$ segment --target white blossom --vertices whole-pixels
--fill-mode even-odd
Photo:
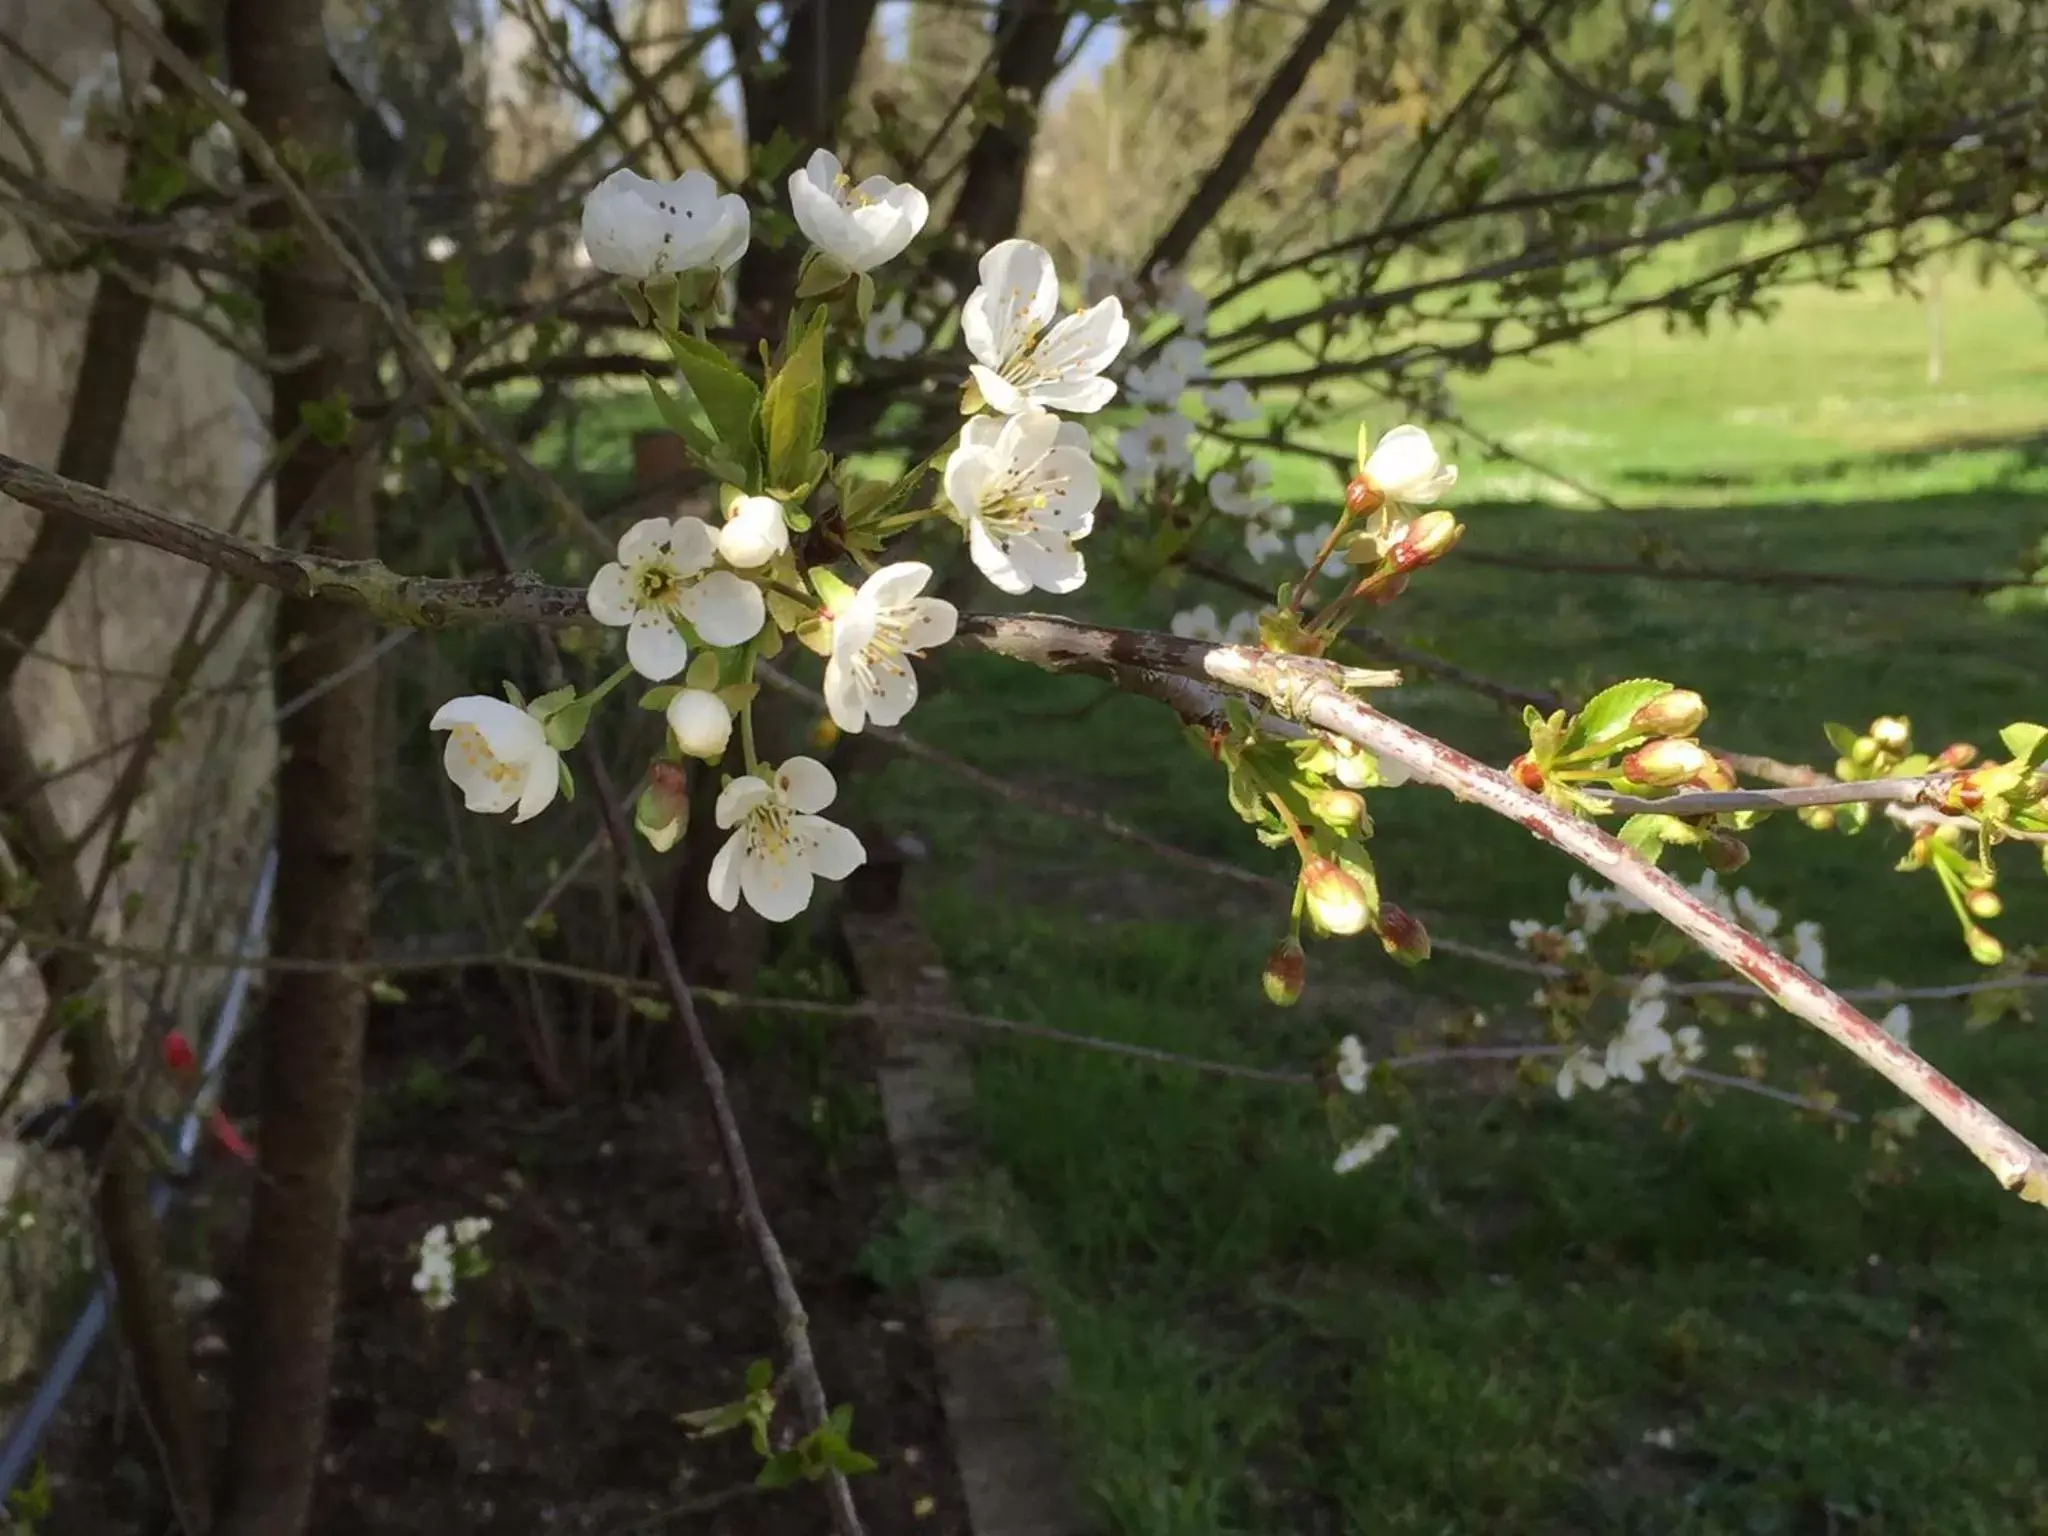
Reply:
[[[702,269],[727,270],[744,255],[750,243],[750,215],[744,199],[737,194],[720,194],[716,182],[702,170],[687,170],[677,180],[664,182],[621,168],[604,179],[585,199],[581,235],[592,266],[632,281]]]
[[[1554,1084],[1559,1097],[1569,1101],[1581,1087],[1591,1091],[1599,1091],[1608,1082],[1608,1073],[1601,1060],[1585,1047],[1580,1047],[1571,1053],[1559,1067]]]
[[[1514,919],[1509,922],[1510,933],[1519,948],[1531,953],[1584,954],[1587,947],[1584,933],[1575,929],[1563,929],[1532,919]]]
[[[716,535],[718,555],[736,569],[755,569],[765,565],[790,549],[789,532],[782,505],[774,496],[750,495],[737,498],[727,512],[726,520]]]
[[[1334,525],[1326,522],[1313,529],[1298,533],[1292,541],[1295,557],[1305,570],[1315,561],[1334,530]],[[1345,564],[1342,548],[1334,548],[1309,575],[1319,576],[1341,570]]]
[[[1149,364],[1136,365],[1127,371],[1124,380],[1125,394],[1135,403],[1177,410],[1182,397],[1206,364],[1206,347],[1194,337],[1181,336],[1168,341]]]
[[[919,683],[908,659],[954,638],[958,610],[945,600],[921,595],[934,574],[928,564],[901,561],[881,568],[865,580],[843,612],[832,615],[831,648],[824,679],[824,692],[832,719],[843,731],[859,733],[870,720],[884,727],[896,726],[917,702]]]
[[[456,255],[458,249],[457,242],[446,233],[437,233],[428,239],[425,246],[425,253],[430,261],[439,263],[448,261]]]
[[[1369,1060],[1357,1036],[1348,1034],[1340,1041],[1337,1059],[1337,1076],[1340,1084],[1346,1092],[1356,1095],[1366,1092],[1369,1078]]]
[[[767,921],[780,922],[795,917],[810,904],[816,878],[843,880],[865,861],[865,852],[853,832],[817,814],[834,800],[837,784],[822,763],[799,755],[785,761],[770,780],[751,774],[735,778],[720,792],[715,809],[715,825],[733,833],[712,861],[708,882],[710,898],[721,910],[733,911],[742,899]]]
[[[1639,898],[1618,888],[1599,888],[1573,874],[1568,883],[1568,902],[1578,915],[1580,929],[1589,936],[1598,932],[1612,918],[1620,914],[1645,912],[1649,909]]]
[[[1826,954],[1821,928],[1817,922],[1806,920],[1795,923],[1792,932],[1792,946],[1791,957],[1794,963],[1817,980],[1825,980]]]
[[[1029,408],[1006,418],[974,417],[963,428],[960,444],[948,461],[944,475],[945,492],[969,535],[970,554],[978,568],[1001,590],[1016,595],[1035,588],[1060,595],[1078,589],[1085,580],[1084,560],[1072,544],[1091,532],[1101,489],[1086,429],[1041,409]]]
[[[1226,623],[1220,620],[1216,610],[1208,604],[1200,604],[1193,608],[1176,613],[1170,622],[1170,631],[1178,637],[1216,644],[1258,644],[1258,615],[1249,611],[1237,613]]]
[[[1127,475],[1139,483],[1165,472],[1181,476],[1193,466],[1192,436],[1193,423],[1182,415],[1161,412],[1144,418],[1118,435],[1116,446],[1119,459]]]
[[[788,187],[794,217],[804,235],[823,253],[853,273],[866,273],[899,255],[923,228],[929,215],[929,202],[919,189],[876,174],[855,185],[832,153],[822,148],[814,152],[804,168],[790,175]]]
[[[1289,546],[1282,530],[1287,520],[1291,520],[1291,508],[1280,507],[1269,510],[1269,514],[1246,523],[1244,541],[1247,554],[1254,562],[1262,564],[1283,552]],[[1287,519],[1277,519],[1271,516],[1272,512],[1287,513]]]
[[[1745,887],[1735,891],[1734,902],[1736,911],[1743,923],[1760,935],[1767,936],[1774,934],[1780,924],[1780,913]]]
[[[627,655],[636,672],[654,682],[666,681],[683,671],[688,661],[689,645],[676,626],[678,619],[688,621],[706,643],[715,647],[741,644],[757,635],[765,622],[765,603],[760,589],[729,571],[712,570],[718,540],[709,525],[696,517],[646,519],[634,524],[619,541],[616,561],[603,565],[590,584],[587,599],[593,617],[606,626],[627,628]]]
[[[1201,392],[1203,404],[1211,415],[1226,423],[1243,423],[1257,418],[1261,410],[1243,380],[1231,379],[1215,385]]]
[[[1129,338],[1129,325],[1114,295],[1054,323],[1059,309],[1059,280],[1049,253],[1032,242],[1011,238],[991,247],[979,261],[980,285],[967,298],[961,316],[962,336],[974,360],[970,370],[983,399],[996,413],[1009,415],[1033,406],[1079,414],[1099,411],[1115,396],[1117,385],[1101,373],[1116,359]]]
[[[873,357],[883,360],[900,360],[913,356],[924,348],[927,336],[923,326],[905,315],[903,297],[899,292],[871,311],[864,332],[864,348]]]
[[[666,706],[665,717],[681,751],[686,755],[713,762],[722,757],[730,740],[733,722],[731,710],[717,694],[706,690],[686,688],[677,693]]]
[[[496,814],[515,809],[514,822],[528,821],[551,805],[560,787],[560,755],[549,744],[542,724],[530,713],[496,697],[474,695],[448,700],[430,720],[430,730],[451,732],[444,751],[444,771],[463,794],[466,809],[480,814]]]
[[[1217,510],[1229,516],[1248,518],[1267,508],[1271,504],[1265,493],[1271,482],[1271,470],[1262,460],[1246,459],[1230,470],[1220,470],[1210,476],[1207,485],[1210,500]]]
[[[1208,299],[1181,270],[1162,265],[1153,269],[1152,284],[1161,307],[1174,315],[1190,336],[1202,334],[1206,326],[1209,309]]]
[[[1399,1126],[1392,1124],[1383,1124],[1374,1127],[1342,1149],[1333,1163],[1333,1171],[1340,1176],[1352,1173],[1372,1162],[1392,1146],[1399,1137]]]
[[[423,1236],[417,1250],[418,1267],[412,1278],[412,1288],[421,1296],[423,1304],[431,1311],[445,1311],[454,1301],[458,1279],[465,1275],[473,1278],[485,1268],[478,1246],[491,1227],[490,1218],[476,1217],[457,1220],[452,1232],[446,1223],[435,1223]]]
[[[1672,1052],[1675,1043],[1663,1024],[1669,1008],[1664,995],[1669,984],[1661,972],[1642,977],[1632,992],[1624,1028],[1608,1045],[1605,1061],[1607,1075],[1634,1083],[1643,1082],[1646,1067],[1660,1062]]]
[[[1440,454],[1424,429],[1411,425],[1399,425],[1387,433],[1369,452],[1362,473],[1387,503],[1400,509],[1432,504],[1456,483],[1457,468],[1443,464]]]
[[[1696,1025],[1685,1025],[1670,1033],[1671,1047],[1657,1064],[1660,1075],[1667,1081],[1675,1083],[1685,1076],[1687,1068],[1705,1057],[1705,1045],[1701,1030]]]
[[[1878,1022],[1879,1027],[1901,1045],[1909,1045],[1912,1026],[1911,1008],[1902,1002],[1891,1008]]]

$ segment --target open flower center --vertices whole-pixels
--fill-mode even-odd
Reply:
[[[878,614],[872,636],[853,660],[854,669],[861,684],[871,691],[876,689],[879,675],[902,677],[910,670],[903,658],[909,649],[908,623],[901,610],[891,610]]]
[[[749,812],[747,819],[747,849],[750,857],[767,861],[780,866],[789,862],[795,842],[791,824],[791,814],[787,806],[778,801],[770,801]]]
[[[990,488],[981,505],[981,517],[991,533],[1000,542],[1031,532],[1049,506],[1054,493],[1065,489],[1066,476],[1045,476],[1027,480],[1009,474]]]
[[[636,607],[666,609],[674,606],[681,592],[681,581],[673,567],[665,561],[657,559],[641,563],[634,568],[632,579]]]
[[[842,172],[836,177],[832,190],[840,206],[850,211],[856,211],[874,205],[878,200],[861,191],[848,174]]]
[[[454,727],[451,735],[466,765],[493,783],[502,786],[515,781],[519,775],[519,769],[497,757],[490,749],[482,734],[473,726],[462,724]]]

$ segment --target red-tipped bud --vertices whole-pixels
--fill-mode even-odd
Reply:
[[[1379,492],[1370,481],[1361,474],[1353,477],[1346,486],[1345,501],[1347,512],[1353,515],[1360,515],[1373,510],[1381,504],[1382,498]]]
[[[1998,939],[1983,928],[1972,925],[1965,933],[1965,941],[1972,959],[1983,965],[1989,966],[1998,964],[2004,958],[2005,948]]]
[[[1415,966],[1427,960],[1431,952],[1431,942],[1427,930],[1420,920],[1397,905],[1382,904],[1379,921],[1379,932],[1385,951],[1402,965]]]
[[[173,1073],[181,1077],[187,1076],[196,1071],[198,1063],[193,1047],[182,1032],[174,1029],[164,1035],[161,1046],[162,1059],[166,1067]]]
[[[1972,744],[1965,742],[1955,742],[1944,748],[1937,756],[1936,760],[1939,766],[1951,770],[1960,770],[1968,767],[1978,758],[1978,749]]]
[[[1737,787],[1737,777],[1725,759],[1709,751],[1706,755],[1706,764],[1693,782],[1695,787],[1706,790],[1719,791],[1731,790]]]
[[[1508,767],[1508,775],[1523,788],[1540,793],[1545,785],[1544,775],[1539,765],[1526,754],[1515,757]]]
[[[1707,716],[1707,706],[1699,694],[1691,690],[1672,689],[1642,705],[1631,718],[1630,725],[1636,731],[1658,737],[1685,737],[1695,735]]]
[[[1986,888],[1968,891],[1963,899],[1966,910],[1975,918],[1986,920],[1994,919],[2000,916],[2003,910],[2002,899],[1995,890]]]
[[[1305,957],[1301,944],[1289,936],[1275,946],[1266,961],[1260,980],[1267,999],[1277,1006],[1292,1007],[1301,997],[1305,982]]]
[[[1453,513],[1444,509],[1434,509],[1419,516],[1410,523],[1395,546],[1392,555],[1396,569],[1404,573],[1435,563],[1453,548],[1462,536],[1464,528]]]
[[[1309,913],[1319,930],[1332,935],[1349,936],[1363,931],[1371,921],[1370,899],[1361,883],[1329,859],[1313,858],[1304,865],[1301,880]]]
[[[635,806],[635,827],[656,852],[666,852],[680,837],[688,821],[689,807],[686,776],[680,764],[657,760],[650,766],[648,784],[640,793]]]
[[[1650,743],[1625,757],[1622,763],[1623,774],[1632,782],[1652,786],[1675,786],[1695,777],[1706,769],[1709,758],[1697,742],[1682,738],[1667,738]]]
[[[1362,796],[1351,790],[1336,788],[1327,788],[1313,792],[1309,798],[1311,812],[1321,824],[1339,833],[1348,833],[1363,823],[1366,813],[1366,805]]]
[[[1966,776],[1950,787],[1944,798],[1944,807],[1952,811],[1973,812],[1981,808],[1984,799],[1982,789],[1973,776]]]
[[[1878,750],[1893,756],[1902,756],[1909,752],[1911,747],[1911,729],[1909,720],[1904,717],[1887,717],[1878,718],[1872,722],[1868,739],[1873,741]]]
[[[1741,839],[1725,832],[1711,833],[1702,850],[1705,862],[1718,873],[1730,874],[1740,870],[1750,861],[1750,850]]]

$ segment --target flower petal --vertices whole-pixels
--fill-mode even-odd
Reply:
[[[587,602],[592,616],[606,626],[620,627],[632,622],[636,609],[632,584],[624,566],[614,562],[602,566],[593,578],[587,593]]]
[[[519,796],[516,782],[500,782],[489,775],[487,760],[463,730],[458,729],[448,738],[443,755],[444,769],[450,780],[464,795],[465,809],[477,814],[497,814],[511,807]]]
[[[654,683],[666,681],[685,671],[689,657],[688,643],[665,611],[646,609],[636,614],[628,631],[626,654],[635,672]]]
[[[670,563],[679,575],[690,576],[707,569],[713,564],[717,546],[717,532],[705,520],[692,516],[675,518],[668,526],[667,540]]]
[[[905,639],[909,648],[920,651],[952,641],[957,631],[958,611],[954,604],[938,598],[918,598],[904,605],[909,611],[905,625]]]
[[[856,734],[863,730],[867,719],[867,690],[860,682],[855,668],[835,654],[827,661],[823,690],[830,716],[836,726],[844,732]]]
[[[897,726],[914,707],[918,698],[918,686],[915,672],[906,660],[875,669],[873,687],[866,701],[867,716],[876,724],[885,728]]]
[[[836,782],[829,769],[816,759],[800,755],[786,759],[777,771],[775,785],[778,794],[793,811],[801,813],[816,813],[831,803],[836,794]]]
[[[443,730],[466,724],[476,730],[491,754],[503,763],[518,764],[548,749],[543,728],[530,714],[504,700],[486,695],[463,696],[444,703],[430,722],[430,729]]]
[[[774,787],[757,775],[748,774],[736,777],[721,790],[714,807],[714,821],[719,828],[736,827],[752,810],[774,798]]]
[[[1009,554],[989,533],[986,526],[978,517],[969,526],[969,553],[977,567],[990,582],[1000,590],[1011,595],[1021,595],[1031,589],[1031,582],[1014,565]]]
[[[1061,596],[1076,590],[1085,583],[1086,575],[1083,557],[1063,540],[1021,538],[1013,542],[1010,552],[1011,563],[1032,588]]]
[[[678,600],[678,607],[708,645],[719,647],[741,644],[758,634],[766,621],[765,601],[760,588],[729,571],[712,571],[684,590]]]
[[[619,563],[626,566],[657,558],[671,549],[674,524],[671,519],[657,517],[636,521],[620,538],[617,550]]]
[[[866,861],[865,850],[857,837],[845,827],[821,817],[800,814],[792,820],[792,834],[806,842],[809,868],[819,877],[842,881]]]
[[[962,311],[962,334],[977,362],[1000,373],[1021,355],[1033,335],[1050,323],[1058,308],[1058,277],[1052,260],[1045,248],[1027,240],[1009,239],[992,246],[981,257],[978,268],[981,285],[969,297]]]
[[[904,605],[921,594],[932,578],[932,568],[923,562],[902,560],[880,568],[864,581],[858,593],[859,600],[881,609],[893,609]]]
[[[715,906],[729,913],[736,908],[741,897],[740,863],[746,841],[746,832],[740,831],[728,838],[715,856],[708,872],[707,883],[709,897]]]
[[[814,890],[814,880],[810,868],[797,857],[770,858],[749,849],[740,856],[739,873],[741,889],[748,904],[765,919],[772,922],[784,922],[796,917],[809,906]]]
[[[551,750],[529,761],[519,795],[517,812],[513,819],[515,824],[527,821],[538,815],[552,803],[559,793],[561,773],[558,754]]]

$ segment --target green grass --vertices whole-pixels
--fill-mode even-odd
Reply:
[[[1331,1127],[1316,1097],[1024,1042],[983,1048],[977,1078],[980,1135],[1020,1195],[1032,1238],[1017,1242],[1057,1312],[1075,1369],[1067,1404],[1082,1472],[1108,1530],[1140,1536],[1321,1532],[2011,1532],[2048,1530],[2048,1480],[2030,1410],[2048,1394],[2048,1217],[2004,1196],[1967,1156],[1930,1130],[1887,1172],[1867,1144],[1749,1095],[1681,1104],[1661,1086],[1566,1105],[1500,1077],[1410,1076],[1371,1107],[1406,1130],[1386,1159],[1345,1180],[1330,1175]],[[1521,469],[1463,456],[1468,548],[1610,559],[1661,541],[1702,562],[1927,574],[2001,571],[2048,526],[2048,334],[2022,296],[1950,283],[1946,378],[1928,386],[1920,311],[1887,295],[1799,295],[1771,327],[1676,341],[1645,325],[1544,365],[1507,366],[1459,391],[1465,417],[1628,507],[1592,508]],[[1300,1067],[1353,1029],[1385,1049],[1412,1020],[1406,1005],[1360,1006],[1331,982],[1391,979],[1374,946],[1312,950],[1310,996],[1292,1013],[1263,1005],[1256,974],[1285,914],[1061,822],[988,799],[932,767],[893,760],[853,798],[934,848],[922,904],[971,1006],[1216,1059]],[[1485,674],[1579,691],[1647,670],[1702,690],[1719,744],[1825,762],[1820,722],[1903,711],[1932,745],[2044,712],[2048,621],[1950,595],[1761,589],[1517,574],[1451,559],[1385,615],[1388,629]],[[912,729],[992,770],[1100,804],[1185,847],[1287,873],[1227,812],[1218,775],[1156,710],[980,657],[952,656]],[[1896,845],[1769,825],[1742,880],[1796,917],[1824,923],[1837,979],[1917,981],[1973,975],[1932,884],[1890,872]],[[1557,913],[1568,867],[1514,829],[1424,790],[1378,796],[1376,851],[1390,896],[1433,914],[1436,931],[1501,946],[1509,917]],[[1965,1031],[1959,1011],[1920,1009],[1915,1043],[2037,1137],[2048,1132],[2043,1053],[2024,1023]],[[1517,748],[1513,723],[1485,701],[1421,681],[1392,703],[1405,718],[1498,762]],[[1865,1108],[1893,1102],[1776,1016],[1737,1021],[1719,1038],[1768,1041],[1779,1079],[1816,1069]],[[2001,933],[2012,946],[2040,941],[2048,914],[2040,871],[2014,858]],[[1416,978],[1426,991],[1511,1007],[1525,987],[1443,958]],[[1118,597],[1106,581],[1086,594],[1098,616],[1157,622],[1197,589]],[[1282,489],[1310,515],[1335,486],[1320,470],[1282,468]]]

